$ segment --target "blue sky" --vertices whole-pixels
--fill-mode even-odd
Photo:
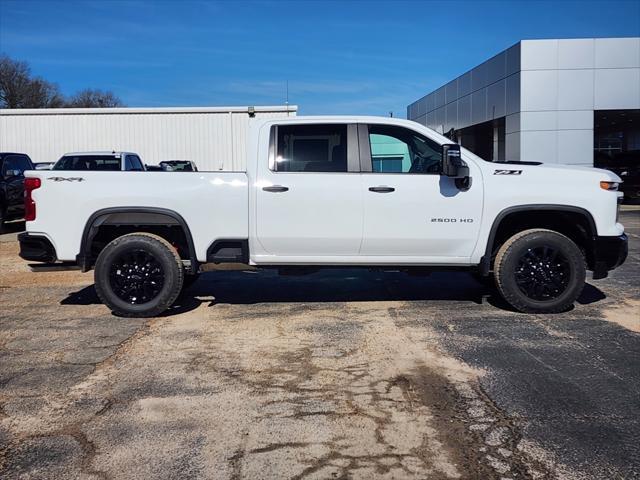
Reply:
[[[282,105],[289,80],[289,103],[300,105],[300,114],[365,114],[406,116],[406,105],[521,39],[620,36],[640,36],[640,1],[523,2],[513,1],[428,2],[266,1],[253,2],[173,1],[100,1],[96,2],[0,0],[0,52],[30,63],[34,73],[58,84],[67,95],[86,87],[111,89],[130,106]]]

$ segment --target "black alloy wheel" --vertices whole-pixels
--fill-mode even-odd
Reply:
[[[128,317],[151,317],[161,314],[173,304],[182,290],[185,272],[181,259],[175,247],[162,237],[147,232],[138,232],[118,237],[105,246],[97,258],[94,275],[96,292],[103,303],[109,307],[115,315]]]
[[[144,304],[156,298],[163,288],[165,279],[164,270],[162,266],[154,256],[149,251],[138,249],[133,249],[121,253],[112,264],[109,278],[112,290],[120,299],[134,305]]]
[[[569,262],[562,252],[550,245],[545,245],[538,247],[528,248],[520,258],[515,273],[516,283],[522,292],[529,298],[539,301],[551,300],[559,297],[567,288],[570,280],[571,270]]]
[[[561,233],[546,229],[531,229],[517,233],[503,243],[498,251],[493,266],[495,283],[501,295],[512,307],[521,312],[534,313],[555,313],[565,311],[571,307],[582,291],[585,285],[586,269],[584,254],[574,241]]]

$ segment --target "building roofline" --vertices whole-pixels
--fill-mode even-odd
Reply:
[[[177,114],[200,113],[249,113],[253,112],[262,113],[298,112],[298,105],[281,105],[279,106],[233,106],[211,107],[128,107],[106,108],[56,108],[34,109],[0,109],[0,115],[47,115],[110,114]]]
[[[440,85],[418,99],[407,105],[408,108],[424,99],[438,90],[444,87],[453,81],[476,69],[482,65],[492,60],[492,59],[518,45],[520,45],[524,42],[549,41],[560,40],[606,40],[610,39],[614,40],[619,39],[640,39],[638,36],[626,36],[610,37],[604,36],[606,37],[569,37],[557,38],[559,37],[551,38],[523,38],[506,48],[502,50],[471,68],[458,75],[455,76],[450,80],[445,83]]]

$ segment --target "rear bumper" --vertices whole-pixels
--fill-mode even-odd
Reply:
[[[621,265],[626,260],[628,253],[628,238],[626,234],[618,236],[598,236],[594,238],[593,249],[593,257],[594,259],[593,268],[594,273],[592,278],[596,279],[605,278],[610,270],[614,269]]]
[[[50,263],[55,262],[57,258],[55,249],[47,237],[30,234],[27,231],[18,235],[18,240],[20,244],[20,251],[19,256],[24,259],[30,261],[43,262]]]

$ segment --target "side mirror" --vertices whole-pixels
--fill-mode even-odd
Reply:
[[[469,176],[469,169],[465,162],[461,158],[460,146],[456,144],[446,144],[442,146],[442,156],[443,160],[442,169],[442,174],[452,178],[463,178]]]
[[[460,190],[465,191],[469,189],[471,185],[470,171],[468,165],[462,160],[461,155],[460,146],[457,144],[446,144],[442,146],[442,175],[455,179],[455,184]]]

